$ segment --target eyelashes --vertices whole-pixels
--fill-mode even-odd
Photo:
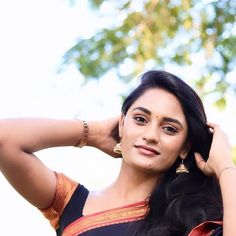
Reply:
[[[134,122],[137,123],[139,125],[144,125],[148,123],[148,121],[142,116],[135,116],[132,118],[136,121]]]
[[[142,116],[134,116],[134,119],[139,122],[147,122],[145,118]]]
[[[173,135],[179,132],[178,131],[176,128],[175,128],[171,126],[164,126],[162,129],[168,134]]]
[[[161,128],[164,132],[165,133],[169,135],[173,135],[177,133],[178,133],[178,129],[172,125],[170,125],[164,124],[166,125],[162,125]],[[149,123],[148,119],[141,115],[135,115],[133,118],[136,124],[142,126],[144,126],[148,124]]]

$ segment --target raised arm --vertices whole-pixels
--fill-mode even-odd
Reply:
[[[196,160],[199,167],[205,174],[210,175],[215,174],[218,178],[221,190],[223,202],[223,235],[226,236],[236,235],[236,228],[235,224],[236,212],[236,193],[235,189],[236,179],[236,167],[232,159],[231,154],[232,150],[227,137],[223,131],[222,131],[218,125],[210,124],[210,126],[213,130],[213,139],[209,156],[207,162],[203,161],[203,160],[199,154],[196,155]]]
[[[81,121],[73,119],[74,120],[63,120],[35,118],[23,118],[17,119],[0,120],[0,170],[9,182],[21,195],[38,208],[45,208],[50,205],[54,197],[56,186],[56,179],[53,171],[46,167],[34,154],[37,151],[47,148],[61,146],[73,146],[79,142],[84,128]],[[89,134],[87,140],[87,145],[95,147],[108,154],[113,155],[112,149],[115,144],[115,140],[111,136],[111,132],[118,123],[118,117],[103,121],[89,122]]]
[[[71,146],[78,142],[83,128],[81,122],[74,120],[67,121],[46,119],[31,119],[18,119],[0,120],[0,170],[14,188],[25,198],[35,206],[41,208],[47,208],[51,203],[54,196],[56,185],[56,179],[54,173],[43,164],[34,154],[34,152],[50,147],[63,146]]]

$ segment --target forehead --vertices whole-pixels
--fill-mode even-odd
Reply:
[[[130,108],[130,110],[132,110],[136,107],[140,106],[144,107],[149,110],[152,114],[158,116],[162,116],[176,118],[180,119],[183,122],[185,122],[185,118],[183,110],[181,105],[179,101],[174,95],[167,91],[163,89],[159,88],[154,88],[146,91],[134,102]]]

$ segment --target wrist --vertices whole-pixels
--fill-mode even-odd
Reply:
[[[97,147],[98,143],[101,138],[102,135],[101,134],[99,126],[99,122],[97,121],[88,121],[87,123],[89,127],[89,133],[87,139],[86,146],[88,146]]]
[[[227,158],[229,159],[220,162],[216,164],[215,165],[213,169],[214,169],[215,174],[218,179],[219,179],[219,177],[224,169],[231,167],[236,167],[232,159],[231,158]]]
[[[89,127],[87,122],[83,120],[81,120],[82,126],[83,126],[80,139],[79,138],[79,142],[74,146],[81,148],[87,144],[87,142],[89,134]]]
[[[236,166],[234,165],[230,165],[232,166],[227,166],[221,169],[218,175],[217,176],[219,180],[220,180],[220,179],[226,172],[230,172],[231,171],[236,173]]]

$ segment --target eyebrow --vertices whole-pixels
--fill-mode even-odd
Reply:
[[[164,117],[163,120],[165,122],[170,122],[178,124],[183,130],[183,126],[179,120],[172,118],[168,117]]]
[[[175,123],[181,126],[181,127],[183,130],[183,126],[179,120],[169,117],[164,117],[163,120],[164,122],[168,122]],[[139,110],[149,115],[153,114],[151,112],[151,111],[143,107],[137,107],[133,109],[133,111],[138,110]]]
[[[147,109],[143,107],[137,107],[133,109],[133,111],[136,110],[140,110],[149,115],[151,115],[151,111],[150,111]]]

